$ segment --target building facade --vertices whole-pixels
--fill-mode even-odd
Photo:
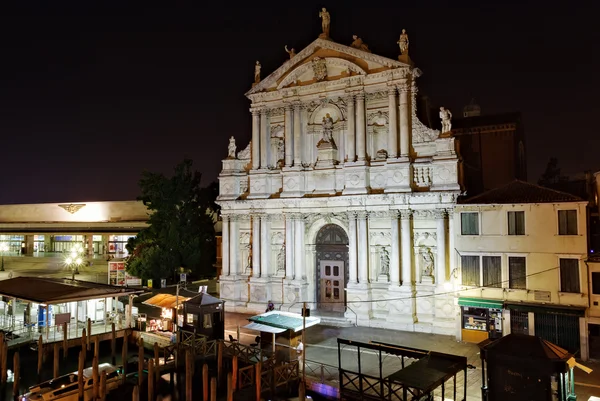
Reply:
[[[237,152],[233,136],[219,177],[222,220],[222,273],[220,277],[220,294],[230,308],[243,312],[263,312],[269,299],[284,311],[300,311],[304,302],[325,321],[349,322],[364,326],[453,334],[456,310],[453,297],[443,291],[452,267],[448,254],[453,247],[453,211],[460,188],[458,176],[459,164],[451,134],[430,129],[418,120],[416,111],[417,79],[421,74],[408,57],[407,50],[396,60],[373,54],[366,49],[343,45],[322,36],[262,80],[257,75],[256,83],[246,95],[251,100],[252,140],[244,150]]]
[[[588,307],[587,242],[586,201],[573,195],[518,181],[514,182],[466,200],[457,205],[454,214],[456,271],[452,275],[460,309],[461,318],[457,320],[457,338],[471,342],[479,342],[489,338],[499,338],[512,332],[539,336],[572,352],[580,352],[585,357],[587,342],[586,311]]]

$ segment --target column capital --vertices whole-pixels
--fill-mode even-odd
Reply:
[[[260,111],[261,116],[266,115],[264,116],[269,116],[271,111],[272,110],[265,108],[261,108]]]
[[[389,210],[389,215],[390,219],[392,219],[397,220],[400,215],[401,215],[401,211],[396,209],[393,209]]]
[[[355,95],[357,101],[361,101],[365,99],[365,93],[363,92],[357,92]]]
[[[435,219],[440,220],[445,219],[447,213],[445,209],[435,209],[433,212]]]
[[[401,85],[400,84],[397,88],[399,93],[406,93],[410,92],[411,88],[409,85],[405,84]]]
[[[392,97],[396,96],[397,92],[397,90],[395,86],[389,86],[387,91],[389,96]]]
[[[399,210],[401,219],[404,220],[410,220],[413,214],[413,210],[407,209],[401,209],[403,210]]]
[[[346,101],[348,104],[349,107],[351,105],[354,106],[354,102],[355,94],[353,93],[346,93],[343,97]]]
[[[350,211],[346,212],[346,213],[349,220],[356,220],[357,216],[355,211]]]
[[[287,103],[286,103],[285,102],[284,107],[285,112],[289,112],[293,110],[293,104]]]
[[[446,208],[445,210],[449,218],[452,218],[454,213],[455,213],[455,209],[453,208]]]
[[[230,218],[230,215],[228,214],[221,214],[221,219],[223,223],[227,222]]]
[[[366,211],[357,211],[356,214],[356,218],[362,220],[366,220],[368,216],[368,212]]]

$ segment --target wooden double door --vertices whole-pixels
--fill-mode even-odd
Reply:
[[[319,263],[320,271],[319,284],[320,288],[319,295],[319,309],[326,311],[345,313],[345,270],[344,261],[335,261],[321,260]]]

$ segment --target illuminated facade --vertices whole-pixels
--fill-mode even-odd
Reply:
[[[236,152],[234,139],[230,140],[229,155],[223,162],[218,202],[222,208],[222,273],[220,277],[220,294],[229,307],[241,312],[263,312],[270,299],[283,311],[300,311],[303,302],[324,321],[447,334],[454,334],[456,311],[453,297],[446,294],[449,276],[453,268],[449,253],[453,246],[453,211],[459,191],[459,164],[452,135],[431,129],[419,121],[416,109],[417,79],[422,73],[405,54],[394,60],[320,38],[292,57],[273,73],[254,85],[246,95],[251,100],[252,141],[243,151]]]

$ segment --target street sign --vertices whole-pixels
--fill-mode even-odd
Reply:
[[[180,276],[180,281],[182,282],[186,282],[186,273],[181,273]]]

